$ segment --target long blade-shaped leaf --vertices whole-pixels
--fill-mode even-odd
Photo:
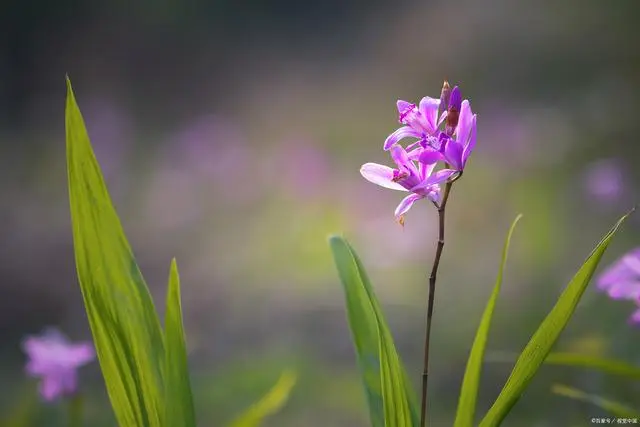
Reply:
[[[165,426],[173,426],[196,427],[195,413],[188,369],[186,345],[185,341],[181,307],[180,282],[176,260],[172,259],[166,304],[165,323],[165,347],[166,355],[164,368],[165,394]]]
[[[250,408],[236,420],[230,424],[230,427],[258,427],[265,418],[277,412],[288,400],[291,390],[296,382],[296,375],[292,372],[286,371],[281,376],[277,383],[273,387],[263,398]]]
[[[615,417],[630,418],[636,418],[640,415],[640,411],[631,408],[621,403],[592,394],[587,393],[578,389],[559,384],[552,386],[552,393],[594,405],[606,411]]]
[[[68,179],[76,268],[85,305],[107,391],[119,425],[135,427],[160,426],[163,412],[163,389],[161,372],[164,355],[162,331],[151,297],[134,257],[108,193],[100,168],[93,152],[83,119],[75,100],[70,82],[67,78],[66,136]]]
[[[623,361],[590,356],[574,353],[550,353],[545,360],[545,364],[570,366],[588,368],[598,370],[602,372],[635,380],[640,380],[640,367],[634,366]]]
[[[568,322],[597,267],[600,260],[615,233],[631,212],[621,218],[605,236],[596,247],[562,293],[556,304],[538,328],[516,362],[511,374],[498,397],[480,424],[481,427],[496,426],[500,424],[520,397],[531,380],[538,370],[562,331]]]
[[[367,398],[372,427],[403,427],[418,426],[419,420],[415,396],[405,370],[395,348],[391,334],[379,304],[363,267],[355,252],[346,240],[334,235],[329,240],[335,263],[345,292],[347,315],[357,355],[357,360],[363,378],[365,393]]]
[[[640,381],[640,367],[635,366],[623,361],[612,359],[603,358],[595,356],[584,355],[579,353],[552,352],[545,358],[544,365],[552,365],[576,367],[596,370],[606,374],[614,375],[637,381]],[[497,353],[491,356],[491,362],[504,363],[510,363],[514,361],[517,355],[513,355],[509,353]]]
[[[501,287],[511,239],[516,226],[522,215],[520,214],[515,219],[510,228],[505,241],[503,249],[501,262],[493,291],[481,319],[480,325],[477,331],[469,357],[462,385],[454,426],[457,427],[472,427],[476,408],[477,395],[479,386],[484,355],[490,327],[493,313]]]

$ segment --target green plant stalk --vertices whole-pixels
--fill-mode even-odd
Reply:
[[[68,423],[69,427],[82,427],[83,423],[83,397],[79,392],[74,395],[69,397],[67,401],[68,407]]]
[[[436,279],[440,261],[444,246],[445,230],[445,220],[446,206],[453,182],[448,182],[445,187],[442,201],[438,207],[439,226],[438,237],[436,252],[431,272],[429,278],[429,292],[427,310],[424,350],[422,382],[422,389],[420,427],[426,427],[427,394],[428,382],[428,370],[430,342],[431,327],[434,307]]]

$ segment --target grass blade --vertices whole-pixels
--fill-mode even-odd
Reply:
[[[519,357],[507,381],[498,397],[480,424],[481,427],[497,426],[501,423],[520,397],[544,361],[560,334],[567,324],[610,242],[620,226],[633,210],[620,219],[604,237],[596,247],[562,293],[554,307],[541,324]]]
[[[67,78],[66,127],[66,140],[68,179],[74,248],[77,273],[100,365],[109,397],[119,425],[130,427],[149,427],[162,426],[161,420],[164,409],[163,401],[162,366],[164,355],[162,330],[150,294],[135,260],[110,197],[90,142],[81,113],[75,100],[70,82]]]
[[[182,315],[180,289],[180,282],[177,264],[174,258],[171,264],[166,304],[165,323],[165,347],[166,355],[164,368],[165,394],[165,426],[173,426],[196,427],[194,407],[187,360],[187,355]]]
[[[522,215],[520,214],[514,220],[509,230],[504,244],[500,266],[493,291],[481,319],[469,357],[461,389],[454,425],[456,427],[472,427],[476,408],[477,397],[481,374],[482,365],[493,313],[501,287],[511,239],[516,226]]]
[[[263,398],[250,408],[236,420],[230,424],[230,427],[258,427],[266,417],[274,414],[284,406],[288,399],[291,391],[296,382],[296,375],[292,372],[286,370],[281,376],[277,383],[273,387]]]
[[[401,427],[418,426],[419,420],[415,395],[394,345],[391,333],[365,271],[355,252],[346,240],[338,236],[333,236],[329,240],[335,263],[345,292],[347,315],[367,398],[372,427]]]
[[[640,381],[640,367],[635,366],[623,361],[592,356],[575,353],[555,352],[548,355],[544,362],[545,365],[553,365],[592,369],[606,374],[613,375],[636,381]],[[500,353],[493,354],[490,362],[503,363],[510,363],[516,359],[516,355]]]
[[[552,393],[596,406],[606,411],[613,416],[624,418],[638,418],[640,415],[640,411],[635,410],[621,403],[579,390],[574,388],[559,384],[554,384],[551,389]]]

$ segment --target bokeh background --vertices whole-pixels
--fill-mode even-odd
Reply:
[[[431,205],[421,202],[407,216],[404,230],[393,221],[393,210],[403,195],[368,184],[357,171],[364,162],[391,163],[381,148],[385,137],[398,127],[395,100],[438,96],[443,79],[459,85],[478,115],[478,145],[462,180],[455,185],[448,212],[447,241],[438,283],[433,340],[430,416],[433,426],[451,426],[469,347],[496,274],[502,242],[512,218],[521,211],[525,216],[517,232],[488,347],[488,355],[519,352],[585,257],[611,224],[638,200],[640,51],[637,28],[640,6],[636,1],[395,1],[158,1],[116,2],[68,0],[54,2],[6,0],[0,14],[0,296],[0,406],[5,414],[23,407],[37,427],[63,424],[63,407],[37,403],[34,382],[24,377],[21,338],[55,325],[76,341],[90,338],[74,267],[65,172],[64,119],[65,73],[69,73],[97,155],[125,229],[158,305],[162,307],[171,257],[178,257],[183,284],[183,302],[200,426],[221,426],[267,391],[285,368],[295,368],[300,378],[287,406],[264,424],[268,427],[366,427],[367,413],[345,316],[341,290],[325,238],[332,233],[344,233],[360,253],[384,306],[399,349],[417,385],[420,376],[427,274],[435,249],[437,215]],[[640,406],[637,385],[581,370],[544,367],[504,424],[508,426],[585,425],[599,410],[549,394],[552,382],[560,382]],[[626,325],[634,304],[610,301],[591,286],[556,348],[640,362],[639,331]],[[82,386],[87,396],[87,426],[114,425],[97,363],[82,369]],[[485,366],[479,404],[482,413],[492,404],[512,367],[497,357]],[[604,264],[640,243],[640,217],[634,216],[610,248]]]

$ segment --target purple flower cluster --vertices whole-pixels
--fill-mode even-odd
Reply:
[[[636,248],[623,256],[609,267],[598,277],[597,284],[599,290],[606,292],[610,298],[617,300],[630,300],[635,302],[637,306],[636,310],[629,319],[630,323],[640,326],[640,248]]]
[[[39,391],[44,400],[50,402],[62,397],[74,394],[77,388],[77,375],[76,371],[79,367],[92,361],[96,356],[91,342],[72,344],[62,333],[55,329],[49,329],[39,336],[29,336],[23,341],[22,346],[28,357],[26,368],[27,374],[33,377],[40,378]]]
[[[404,215],[417,200],[426,198],[438,206],[441,202],[442,193],[441,184],[454,181],[461,175],[476,142],[476,115],[472,112],[469,100],[462,100],[461,92],[457,86],[452,89],[445,81],[440,99],[425,97],[417,105],[401,100],[397,101],[399,121],[403,126],[392,133],[385,141],[383,149],[390,152],[396,168],[374,163],[367,163],[362,166],[360,172],[365,179],[380,186],[391,189],[410,192],[399,204],[395,212],[396,220],[402,224]],[[400,141],[409,138],[414,140],[404,148],[400,145]],[[439,162],[444,163],[444,168],[434,171]]]

